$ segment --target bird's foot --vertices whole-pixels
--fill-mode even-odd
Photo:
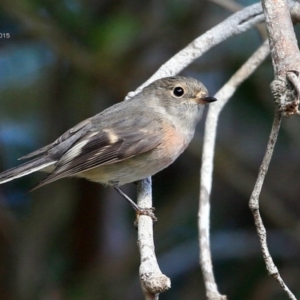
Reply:
[[[138,206],[138,209],[136,210],[137,216],[142,215],[148,216],[152,218],[154,224],[155,223],[157,222],[157,219],[154,213],[155,209],[154,207],[150,208],[142,208]]]

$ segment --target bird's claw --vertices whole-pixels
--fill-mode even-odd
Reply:
[[[154,207],[148,208],[144,208],[138,207],[137,211],[136,209],[137,217],[137,218],[135,222],[134,221],[134,226],[137,227],[138,223],[139,216],[143,215],[148,216],[152,219],[154,225],[155,223],[156,225],[157,220],[158,220],[155,215],[154,213],[155,209]]]

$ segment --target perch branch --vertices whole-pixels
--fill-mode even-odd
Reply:
[[[138,231],[138,244],[140,252],[141,260],[140,270],[139,270],[142,289],[144,294],[145,300],[157,300],[159,297],[159,293],[163,292],[167,290],[171,287],[171,283],[169,278],[162,273],[158,265],[157,260],[155,254],[155,249],[153,235],[153,221],[150,216],[142,215],[137,215]],[[139,207],[146,209],[152,208],[152,200],[151,177],[146,179],[138,182],[138,198],[137,202]]]
[[[200,190],[199,205],[198,222],[199,234],[200,256],[200,261],[206,289],[206,294],[208,299],[221,300],[226,298],[226,296],[221,295],[218,291],[217,285],[214,278],[210,248],[209,233],[210,202],[209,200],[211,192],[213,167],[213,163],[217,124],[219,115],[225,105],[241,83],[251,75],[267,56],[269,52],[268,42],[265,42],[245,63],[215,95],[218,100],[215,104],[209,107],[205,128],[202,157]]]

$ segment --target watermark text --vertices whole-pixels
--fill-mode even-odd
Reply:
[[[11,37],[10,33],[0,32],[0,39],[9,39]]]

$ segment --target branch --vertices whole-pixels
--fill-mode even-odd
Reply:
[[[274,0],[263,0],[262,5],[265,15],[265,20],[269,37],[270,44],[271,54],[275,76],[285,76],[286,70],[291,70],[295,68],[295,61],[300,62],[299,49],[298,50],[297,40],[295,35],[290,13],[288,4],[286,0],[276,0],[274,3]]]
[[[297,40],[294,31],[288,4],[287,0],[278,0],[275,2],[272,0],[262,0],[262,4],[266,19],[266,23],[270,44],[271,54],[275,78],[271,85],[271,90],[275,101],[284,116],[290,116],[294,114],[299,114],[298,105],[299,107],[299,98],[300,82],[299,78],[300,70],[300,55]],[[299,12],[299,3],[290,2],[291,7],[298,7]]]
[[[278,109],[275,115],[271,132],[268,143],[266,152],[259,170],[259,173],[249,202],[249,206],[252,212],[254,219],[257,231],[260,241],[262,249],[263,257],[265,261],[267,270],[270,275],[275,278],[285,292],[286,292],[290,299],[297,300],[293,294],[286,285],[282,279],[276,266],[275,265],[268,249],[267,240],[266,230],[263,223],[259,210],[259,198],[266,174],[272,157],[278,134],[280,127],[282,115]]]
[[[138,215],[137,224],[138,222],[138,244],[140,252],[141,259],[140,272],[140,279],[143,293],[146,300],[157,300],[159,297],[159,293],[163,292],[167,290],[171,287],[171,283],[169,278],[162,273],[158,265],[154,249],[155,249],[153,237],[153,221],[151,217],[144,215]],[[138,182],[138,198],[137,203],[140,208],[148,209],[152,209],[152,200],[151,177],[146,179]]]
[[[212,182],[213,164],[217,125],[219,115],[225,105],[241,83],[250,76],[268,55],[269,51],[268,43],[266,41],[245,63],[215,95],[218,100],[215,104],[209,107],[209,109],[205,126],[204,138],[202,156],[200,188],[198,222],[199,234],[200,256],[200,261],[205,283],[207,299],[219,300],[226,299],[226,296],[221,295],[218,290],[214,277],[211,257],[209,236],[210,198]]]

